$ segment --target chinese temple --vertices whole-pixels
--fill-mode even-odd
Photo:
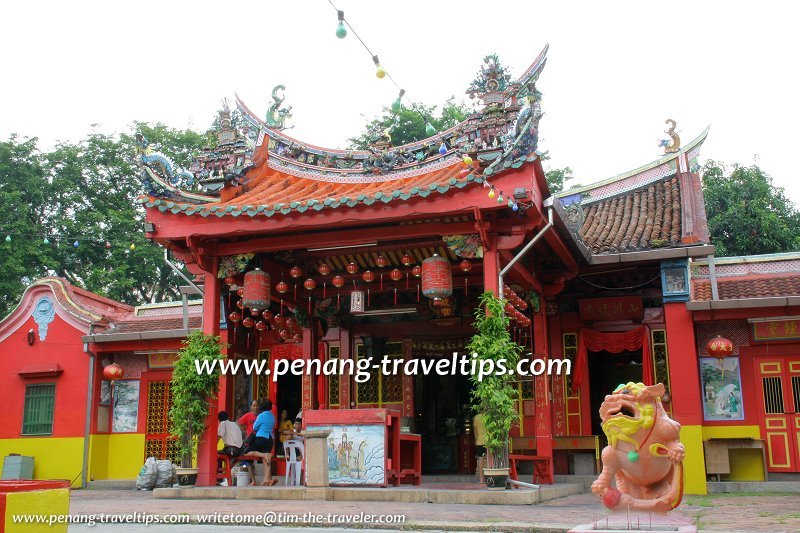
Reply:
[[[600,182],[551,194],[537,149],[543,99],[535,84],[546,64],[546,49],[516,78],[493,56],[487,56],[466,92],[477,102],[476,111],[456,126],[403,146],[393,145],[391,128],[372,132],[366,151],[321,148],[287,136],[285,125],[291,114],[279,85],[264,119],[236,97],[234,110],[226,102],[214,125],[216,136],[186,171],[140,137],[136,159],[145,193],[138,199],[147,212],[147,236],[185,264],[202,294],[202,306],[157,342],[140,328],[137,338],[112,336],[134,331],[85,332],[88,350],[109,355],[153,378],[140,392],[135,464],[150,455],[171,457],[165,422],[150,428],[150,414],[169,411],[169,357],[147,358],[173,349],[190,326],[220,337],[229,360],[263,361],[273,373],[222,375],[218,400],[209,412],[209,427],[216,428],[216,412],[223,409],[238,416],[253,399],[271,398],[277,412],[356,426],[368,410],[387,410],[406,433],[420,436],[422,475],[475,472],[470,379],[459,375],[386,375],[374,368],[364,383],[349,375],[272,375],[280,362],[378,359],[437,360],[466,352],[479,295],[489,290],[506,298],[512,336],[534,360],[569,359],[571,374],[519,378],[517,385],[519,422],[512,428],[511,449],[545,458],[542,482],[561,474],[594,474],[605,441],[597,408],[618,383],[665,384],[664,408],[682,427],[688,493],[706,493],[708,477],[723,480],[761,480],[800,470],[800,424],[794,402],[800,402],[800,331],[800,259],[792,255],[717,259],[710,241],[697,160],[708,129],[683,146],[670,119],[662,156],[646,165]],[[213,485],[216,468],[216,432],[201,440],[198,484]],[[113,440],[115,431],[94,421],[91,429]],[[100,382],[88,403],[97,408]]]

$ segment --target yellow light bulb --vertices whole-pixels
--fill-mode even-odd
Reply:
[[[464,156],[463,159],[464,164],[468,166],[472,164],[473,162],[472,158],[468,156]]]
[[[386,76],[386,72],[381,65],[377,65],[377,69],[375,74],[378,79],[382,79]]]
[[[135,244],[132,243],[130,246],[130,250],[133,251],[134,251],[136,247]]]
[[[495,196],[495,194],[494,189],[490,189],[489,194],[488,192],[488,197],[490,198],[494,198]]]

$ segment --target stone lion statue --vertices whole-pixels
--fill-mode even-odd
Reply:
[[[600,408],[602,428],[608,439],[608,445],[602,452],[603,469],[598,478],[592,485],[592,492],[601,498],[605,506],[612,510],[633,510],[664,513],[677,507],[682,499],[684,447],[679,439],[681,426],[667,415],[661,403],[661,396],[666,393],[663,383],[652,386],[630,382],[618,386],[611,395],[607,395]],[[612,478],[616,483],[616,488],[612,487]]]

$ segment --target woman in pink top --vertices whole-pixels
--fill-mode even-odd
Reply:
[[[258,415],[258,403],[256,400],[252,400],[250,407],[250,411],[241,416],[236,422],[245,430],[246,434],[245,436],[248,437],[253,431],[253,427],[256,419]]]

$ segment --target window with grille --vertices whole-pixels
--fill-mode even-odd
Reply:
[[[357,383],[357,403],[362,404],[376,404],[380,406],[387,404],[402,404],[403,387],[402,382],[402,372],[395,375],[384,375],[380,368],[369,368],[370,378],[362,383]],[[386,343],[386,358],[391,359],[403,359],[402,342]],[[366,349],[364,345],[357,345],[356,352],[358,359],[366,357]],[[390,363],[389,369],[394,368]]]
[[[768,414],[783,414],[784,410],[782,382],[780,377],[762,377],[765,412]]]
[[[26,385],[22,435],[45,435],[52,434],[53,424],[55,389],[55,384]]]
[[[667,391],[670,391],[669,363],[668,353],[666,339],[666,330],[653,330],[651,333],[651,344],[653,353],[654,371],[654,375],[655,383],[663,383]],[[671,415],[671,404],[670,402],[668,411]]]
[[[340,377],[338,373],[334,373],[333,375],[328,376],[328,407],[334,407],[339,405],[340,383]],[[330,346],[328,352],[328,359],[338,361],[341,355],[341,351],[339,346]]]

